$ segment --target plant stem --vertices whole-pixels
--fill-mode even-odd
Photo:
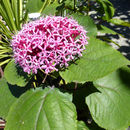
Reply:
[[[78,85],[76,81],[75,83],[75,89],[77,89],[77,85]]]
[[[43,83],[45,83],[47,76],[47,74],[46,74],[42,82]]]
[[[90,8],[90,0],[87,0],[88,4],[87,11],[87,16],[89,14]]]
[[[76,0],[74,0],[74,12],[76,12]]]
[[[55,79],[56,79],[56,77],[50,74],[47,74],[49,76]],[[42,69],[40,71],[45,74],[46,74]]]
[[[1,79],[4,75],[4,73],[1,67],[0,68],[0,71]]]

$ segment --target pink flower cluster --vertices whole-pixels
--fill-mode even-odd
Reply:
[[[67,67],[69,62],[78,57],[78,56],[82,56],[82,52],[85,48],[86,43],[87,45],[87,39],[86,32],[83,28],[83,27],[78,24],[75,20],[66,17],[56,16],[48,16],[35,21],[34,21],[24,25],[21,31],[18,32],[13,38],[12,42],[12,46],[14,54],[15,62],[20,64],[19,65],[23,68],[23,70],[29,74],[30,72],[37,73],[38,68],[39,69],[43,69],[47,75],[48,74],[54,70],[58,71],[59,66],[60,67]]]

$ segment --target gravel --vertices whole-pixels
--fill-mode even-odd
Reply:
[[[117,26],[112,25],[111,28],[117,32],[121,34],[124,34],[122,35],[126,38],[124,38],[120,36],[114,36],[116,37],[108,36],[112,38],[112,40],[119,44],[121,46],[120,48],[112,44],[114,48],[118,49],[124,56],[130,60],[130,27],[119,26],[115,25]],[[115,15],[114,17],[117,18],[121,19],[127,22],[130,22],[130,0],[110,0],[113,4],[116,10]]]

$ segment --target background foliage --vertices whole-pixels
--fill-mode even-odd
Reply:
[[[36,0],[1,0],[0,5],[0,15],[2,16],[0,20],[0,62],[1,70],[4,70],[4,75],[0,81],[0,116],[7,121],[5,130],[11,129],[16,130],[20,129],[25,130],[36,129],[40,130],[43,129],[50,130],[48,129],[65,130],[96,130],[101,129],[116,130],[128,128],[130,124],[130,106],[129,102],[130,98],[130,69],[126,65],[130,65],[130,61],[124,57],[121,53],[111,47],[107,42],[110,39],[101,37],[98,32],[115,35],[122,35],[102,25],[103,22],[114,23],[112,24],[126,26],[130,27],[130,23],[122,20],[113,18],[115,10],[112,4],[109,0]],[[59,15],[73,18],[88,31],[89,40],[82,57],[78,59],[75,63],[70,65],[67,69],[45,75],[42,70],[39,70],[37,75],[31,74],[29,75],[22,70],[19,65],[14,63],[13,55],[11,45],[12,36],[18,32],[24,24],[30,21],[28,14],[32,13],[38,13],[43,17],[46,15]],[[95,10],[96,20],[90,13]],[[34,17],[31,21],[36,19]]]

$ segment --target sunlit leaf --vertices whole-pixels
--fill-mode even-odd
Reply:
[[[59,7],[60,5],[57,0],[55,2],[51,3],[48,5],[47,6],[42,12],[42,14],[49,15],[55,15],[58,10],[57,9],[58,5]]]
[[[97,34],[97,28],[95,24],[94,25],[94,21],[89,17],[91,16],[86,16],[74,14],[71,16],[76,20],[77,20],[79,24],[83,26],[86,31],[88,32],[87,35],[90,36],[96,36]]]
[[[76,124],[78,124],[78,129],[76,130],[90,130],[83,121],[80,121]]]
[[[102,17],[104,20],[108,20],[112,18],[114,16],[115,10],[115,9],[112,4],[109,0],[96,0],[100,5],[101,7],[99,11],[103,11],[105,15]]]
[[[8,82],[9,83],[13,85],[17,85],[23,87],[28,83],[31,77],[31,76],[24,72],[23,69],[14,63],[14,60],[10,61],[12,62],[9,62],[5,68],[4,73],[5,77]]]
[[[13,10],[12,10],[10,1],[8,0],[1,0],[1,1],[0,5],[1,3],[0,8],[0,13],[5,21],[7,22],[9,27],[11,28],[9,29],[13,29],[16,33],[17,30],[14,18]],[[10,23],[10,27],[9,25]]]
[[[93,81],[97,79],[107,75],[108,74],[125,65],[129,65],[130,63],[130,61],[125,58],[121,53],[111,47],[111,46],[104,42],[94,38],[90,38],[88,46],[86,48],[85,52],[84,52],[82,57],[73,64],[70,65],[65,71],[61,71],[60,74],[63,79],[67,82],[76,82],[83,83],[87,81]]]
[[[99,79],[98,80],[94,82],[94,86],[101,92],[97,92],[92,94],[87,97],[86,98],[86,102],[90,110],[92,116],[96,123],[100,126],[106,129],[113,130],[122,130],[126,128],[130,125],[130,111],[129,113],[130,107],[130,102],[129,104],[130,98],[130,69],[126,67],[122,67],[124,68],[119,69],[103,78]]]
[[[123,20],[114,18],[108,21],[108,22],[118,25],[120,25],[130,27],[130,22],[127,22]]]
[[[7,116],[10,108],[12,105],[18,98],[22,93],[26,91],[26,88],[21,88],[17,86],[13,86],[7,83],[8,82],[4,79],[6,78],[4,78],[0,80],[0,117],[3,117],[1,118],[6,119]]]
[[[13,105],[10,110],[7,119],[7,123],[5,129],[6,130],[11,129],[18,130],[19,128],[23,130],[25,129],[28,130],[33,129],[42,130],[40,129],[50,130],[54,129],[59,130],[76,130],[77,128],[76,111],[75,107],[69,99],[68,101],[68,93],[67,95],[63,93],[62,93],[56,89],[52,88],[47,88],[43,90],[41,89],[31,90],[22,95]]]
[[[46,6],[51,3],[52,0],[29,0],[27,4],[27,9],[29,12],[30,13],[38,12],[41,13]]]
[[[118,34],[118,33],[111,29],[105,26],[101,25],[97,25],[98,31],[102,33],[111,34],[115,35]]]

